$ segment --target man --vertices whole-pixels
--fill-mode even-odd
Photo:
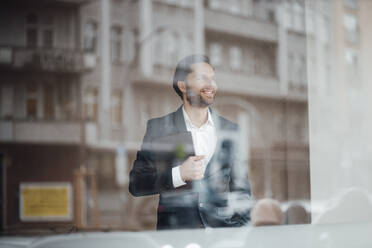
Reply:
[[[149,120],[141,149],[138,153],[130,174],[130,182],[129,189],[132,195],[137,196],[160,194],[158,210],[158,216],[157,229],[163,229],[241,226],[250,222],[250,187],[247,176],[247,167],[245,161],[240,161],[238,150],[242,148],[236,142],[239,137],[239,129],[237,125],[217,115],[208,107],[213,103],[217,90],[214,70],[210,64],[208,57],[201,55],[190,55],[179,62],[175,71],[173,82],[173,88],[183,101],[183,105],[177,111],[162,117]]]

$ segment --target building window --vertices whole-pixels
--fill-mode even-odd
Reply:
[[[230,65],[232,70],[240,70],[242,65],[242,52],[241,48],[235,46],[230,48]]]
[[[329,43],[330,39],[330,21],[328,17],[324,16],[320,19],[321,23],[320,28],[320,38],[323,43]]]
[[[162,36],[155,36],[154,38],[152,50],[153,54],[153,61],[155,65],[163,65],[164,63],[164,46]]]
[[[177,61],[178,56],[177,55],[177,44],[178,38],[176,33],[172,32],[166,32],[165,35],[165,61],[167,66],[174,66],[174,65]]]
[[[221,7],[220,0],[209,0],[209,7],[212,9],[220,9]]]
[[[354,42],[352,43],[358,42],[359,38],[358,29],[358,23],[357,18],[353,15],[349,14],[345,14],[343,17],[343,23],[345,31],[346,37],[346,39],[350,42]]]
[[[303,4],[297,1],[296,0],[293,4],[293,16],[294,14],[293,22],[294,20],[293,26],[295,30],[300,31],[304,31],[304,16],[305,18],[304,12],[304,8]]]
[[[33,14],[29,14],[26,18],[26,46],[32,48],[36,47],[41,46],[45,48],[52,48],[54,45],[54,21],[52,16],[48,15],[44,16],[40,16]]]
[[[43,31],[43,47],[46,48],[52,48],[53,46],[53,30],[49,29],[47,29]]]
[[[358,0],[344,0],[344,4],[345,6],[350,8],[357,9],[359,8]]]
[[[314,9],[313,11],[310,7],[307,9],[306,22],[306,29],[309,34],[314,34],[315,30],[315,16]]]
[[[84,50],[88,52],[90,52],[97,53],[98,43],[98,38],[97,40],[98,34],[98,24],[93,21],[89,21],[91,22],[86,23],[84,29]]]
[[[285,7],[284,19],[284,23],[285,27],[289,28],[293,28],[293,14],[292,5],[288,2],[286,2]]]
[[[34,83],[31,83],[27,85],[26,90],[26,116],[27,118],[36,119],[38,114],[38,85]]]
[[[3,118],[7,119],[12,118],[14,112],[13,110],[14,94],[13,85],[11,84],[2,84],[0,87],[1,92],[0,97],[0,106],[1,118]]]
[[[244,66],[244,70],[249,74],[254,74],[255,60],[255,56],[254,47],[249,47],[246,51]]]
[[[256,75],[266,76],[271,77],[275,75],[275,56],[273,48],[270,46],[264,46],[260,47],[257,47],[254,52],[255,70],[254,70]]]
[[[98,119],[98,90],[96,89],[89,89],[85,92],[84,99],[84,111],[85,119],[88,120],[93,121],[97,121]]]
[[[121,50],[122,58],[123,60],[129,62],[133,61],[136,52],[135,49],[135,43],[136,43],[134,34],[133,33],[130,29],[125,29],[123,30],[123,34],[122,36],[123,42]]]
[[[41,26],[42,24],[41,30],[42,28],[42,47],[47,48],[52,48],[54,45],[54,29],[53,24],[54,26],[54,21],[52,16],[45,16],[40,20],[42,21]]]
[[[295,65],[294,58],[293,54],[291,52],[288,56],[288,80],[291,84],[292,83],[295,81],[295,74],[293,69]]]
[[[118,90],[112,93],[111,102],[111,122],[113,126],[117,126],[115,127],[121,126],[122,122],[122,108],[123,104],[122,93],[120,90]]]
[[[301,84],[306,84],[307,80],[307,68],[306,59],[304,55],[301,55],[299,59],[300,59],[299,64],[300,62],[299,75],[299,79]]]
[[[52,84],[45,84],[43,88],[44,90],[44,97],[43,101],[44,109],[44,118],[50,120],[55,118],[55,99],[54,92],[55,94],[54,87]]]
[[[220,44],[216,43],[211,43],[209,47],[209,54],[211,61],[211,63],[212,65],[217,67],[222,65],[222,46]]]
[[[112,62],[118,62],[122,60],[122,30],[121,28],[116,26],[111,28],[111,58]]]
[[[186,40],[186,46],[184,50],[185,50],[185,56],[192,54],[194,50],[194,42],[193,35],[191,34],[187,34],[185,38]]]
[[[58,118],[65,119],[63,120],[76,118],[78,113],[77,108],[76,102],[78,91],[76,85],[77,84],[67,83],[60,83],[55,86],[56,88],[56,96],[57,94],[56,100],[55,100],[59,109],[58,114]]]
[[[241,10],[242,5],[241,7],[240,5],[241,1],[239,0],[230,0],[230,12],[233,14],[239,14]]]
[[[26,46],[32,48],[37,47],[38,45],[38,16],[34,14],[29,14],[26,18]]]
[[[345,49],[345,59],[347,70],[348,78],[350,78],[352,80],[356,80],[358,77],[358,70],[359,58],[358,53],[355,49],[347,48],[349,49]]]

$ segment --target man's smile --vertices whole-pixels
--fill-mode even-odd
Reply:
[[[206,96],[209,97],[213,97],[215,94],[215,90],[213,89],[204,89],[200,91],[202,92],[201,93]]]

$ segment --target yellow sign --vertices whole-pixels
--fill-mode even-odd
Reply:
[[[57,221],[59,220],[64,221],[72,219],[71,208],[71,183],[25,183],[21,185],[20,191],[21,197],[21,205],[20,209],[21,213],[21,220],[28,221]]]

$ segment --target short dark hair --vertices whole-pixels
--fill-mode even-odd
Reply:
[[[178,81],[185,81],[188,74],[192,71],[191,67],[193,64],[200,63],[204,62],[210,64],[210,61],[208,56],[200,54],[194,54],[185,57],[178,62],[174,75],[173,80],[173,87],[175,91],[180,97],[183,101],[183,96],[181,91],[180,90],[177,85]]]

